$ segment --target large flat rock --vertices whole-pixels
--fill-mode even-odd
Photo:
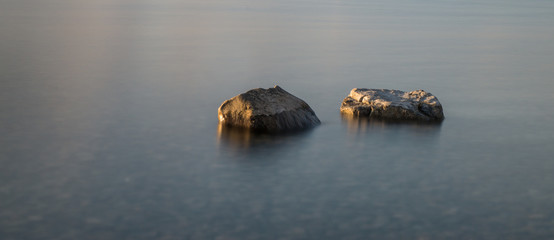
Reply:
[[[444,116],[442,106],[435,96],[423,90],[418,90],[407,92],[398,90],[378,89],[353,88],[350,93],[343,101],[340,109],[343,114],[351,115],[355,117],[366,117],[389,120],[439,121],[443,120]]]
[[[275,132],[293,130],[299,130],[313,127],[320,124],[320,121],[307,103],[284,90],[280,86],[276,86],[268,89],[257,88],[248,91],[223,102],[218,111],[219,122],[224,125],[244,128],[261,131]]]

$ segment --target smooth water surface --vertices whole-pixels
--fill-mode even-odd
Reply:
[[[440,1],[385,0],[367,1],[263,0],[61,1],[3,0],[0,9],[0,239],[404,239],[554,239],[554,2],[543,0]],[[252,88],[277,85],[308,102],[322,121],[322,125],[309,131],[284,135],[255,135],[218,127],[217,109],[223,101]],[[411,90],[423,89],[437,95],[445,110],[446,121],[439,125],[402,124],[341,118],[338,110],[340,103],[353,87]]]

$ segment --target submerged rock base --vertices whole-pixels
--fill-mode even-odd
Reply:
[[[308,104],[276,85],[274,88],[264,89],[260,88],[247,91],[223,102],[218,111],[219,122],[224,125],[245,128],[260,131],[276,132],[280,131],[299,130],[313,127],[319,125],[320,121]]]
[[[386,120],[411,121],[442,121],[444,117],[442,106],[435,96],[423,90],[418,90],[407,92],[398,90],[378,89],[353,88],[350,93],[343,101],[340,109],[341,113],[358,117],[366,117]]]

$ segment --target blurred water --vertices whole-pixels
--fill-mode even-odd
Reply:
[[[0,239],[554,239],[554,161],[553,92],[554,88],[554,3],[550,1],[450,1],[428,0],[363,1],[215,0],[109,1],[71,2],[56,0],[4,0],[0,6]],[[271,87],[276,84],[309,103],[324,124],[306,132],[279,136],[247,134],[239,131],[218,128],[217,109],[224,100],[252,88]],[[342,119],[338,110],[341,101],[353,87],[411,90],[424,89],[436,95],[444,106],[446,119],[441,125],[400,124]]]

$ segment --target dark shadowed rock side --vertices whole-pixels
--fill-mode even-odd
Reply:
[[[365,117],[388,120],[411,121],[442,121],[444,117],[442,106],[435,96],[423,90],[418,90],[407,92],[398,90],[353,88],[350,93],[343,101],[340,109],[342,114],[350,115],[357,117]]]
[[[264,89],[260,88],[247,91],[223,102],[218,110],[219,122],[224,125],[245,128],[259,131],[276,132],[280,131],[299,130],[313,127],[320,124],[320,121],[308,104],[279,87],[275,86],[274,88]]]

